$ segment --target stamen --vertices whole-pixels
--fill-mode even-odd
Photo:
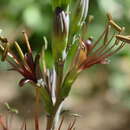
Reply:
[[[130,43],[130,37],[129,36],[117,35],[116,36],[117,39],[127,43]]]
[[[20,47],[16,41],[15,42],[14,44],[17,50],[20,57],[25,64],[24,55],[21,48]]]
[[[118,34],[119,35],[120,35],[124,32],[125,28],[126,27],[122,27],[121,33],[120,31]],[[116,39],[116,43],[118,44],[120,40],[118,39]]]
[[[99,42],[103,37],[106,32],[107,26],[106,28],[100,36],[95,42],[92,47],[92,51],[94,49]]]
[[[23,33],[25,40],[28,50],[29,53],[32,53],[32,49],[31,49],[28,37],[26,32],[24,30]]]
[[[109,57],[118,52],[125,44],[123,41],[120,46],[116,49],[108,54],[106,53],[110,51],[108,50],[112,50],[110,48],[107,50],[108,51],[99,56],[89,60],[89,61],[80,65],[79,68],[82,68],[83,66],[83,69],[88,67],[92,65],[97,63],[98,62],[99,62],[104,59]],[[114,43],[113,46],[111,47],[112,49],[115,45]]]
[[[23,66],[26,70],[27,68],[27,72],[28,70],[31,74],[31,69],[28,65],[26,61],[23,53],[20,47],[16,41],[15,42],[15,46],[21,59],[23,62]],[[22,62],[21,61],[21,63],[22,63]]]
[[[109,52],[116,46],[117,46],[117,42],[120,42],[115,40],[114,44],[109,48],[108,49],[107,48],[105,52],[101,54],[100,52],[100,55],[105,55]]]
[[[115,40],[114,44],[108,49],[104,48],[107,50],[102,54],[105,54],[111,50],[116,46],[118,45],[120,41],[119,40]],[[100,53],[98,54],[100,54],[104,51],[100,51]]]
[[[100,46],[102,47],[100,47],[96,50],[95,51],[93,54],[94,55],[98,55],[102,53],[111,42],[115,36],[115,33],[114,33],[109,40],[110,41],[107,41],[105,45],[104,44]]]
[[[14,53],[10,51],[12,50],[8,50],[7,56],[8,55],[11,59],[12,57],[12,61],[13,59],[15,63],[18,64],[19,64],[19,61],[15,54],[12,54]],[[0,44],[0,47],[2,51],[4,51],[4,47]],[[6,58],[6,60],[7,60],[7,59]]]
[[[101,60],[105,58],[107,58],[118,52],[125,44],[123,41],[120,46],[116,49],[108,54],[107,53],[100,56],[99,56],[95,62],[95,63],[100,61]]]
[[[121,30],[123,29],[112,20],[111,21],[110,19],[109,24],[119,32],[123,31]]]
[[[109,24],[106,30],[106,32],[104,38],[104,44],[106,44],[108,40],[108,36],[110,31],[111,26]]]

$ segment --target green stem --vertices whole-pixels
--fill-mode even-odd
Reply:
[[[56,113],[58,112],[58,111],[62,102],[63,101],[58,100],[60,101],[57,100],[57,101],[54,108],[53,114],[49,116],[47,116],[47,125],[46,130],[54,130],[57,124],[57,120],[56,122],[57,118],[57,116],[59,116],[60,116],[60,113],[60,110],[59,113]],[[56,114],[58,114],[59,114],[58,115]]]
[[[47,120],[47,125],[46,130],[51,130],[53,126],[53,116],[46,116]]]

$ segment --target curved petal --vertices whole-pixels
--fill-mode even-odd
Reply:
[[[20,80],[19,85],[21,87],[25,86],[26,85],[35,85],[35,82],[29,79],[24,78]]]

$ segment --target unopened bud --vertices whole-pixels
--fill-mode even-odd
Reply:
[[[57,7],[55,13],[54,26],[54,30],[55,36],[61,39],[64,37],[66,37],[67,34],[68,36],[68,28],[69,22],[67,14],[65,14],[65,13],[62,9],[58,7],[58,9]]]
[[[78,0],[78,1],[73,14],[72,14],[73,16],[72,21],[72,25],[73,31],[75,34],[76,30],[77,32],[78,30],[82,25],[86,18],[88,13],[88,10],[89,0]]]
[[[69,19],[68,14],[65,13],[61,8],[57,7],[55,11],[54,25],[53,36],[52,47],[54,55],[54,56],[58,54],[58,55],[61,54],[66,47],[67,42],[68,38],[69,26]]]

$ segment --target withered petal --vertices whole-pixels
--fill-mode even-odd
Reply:
[[[27,79],[28,78],[24,78],[19,81],[19,86],[22,87],[26,84],[28,83],[33,84],[34,84],[33,80]]]

